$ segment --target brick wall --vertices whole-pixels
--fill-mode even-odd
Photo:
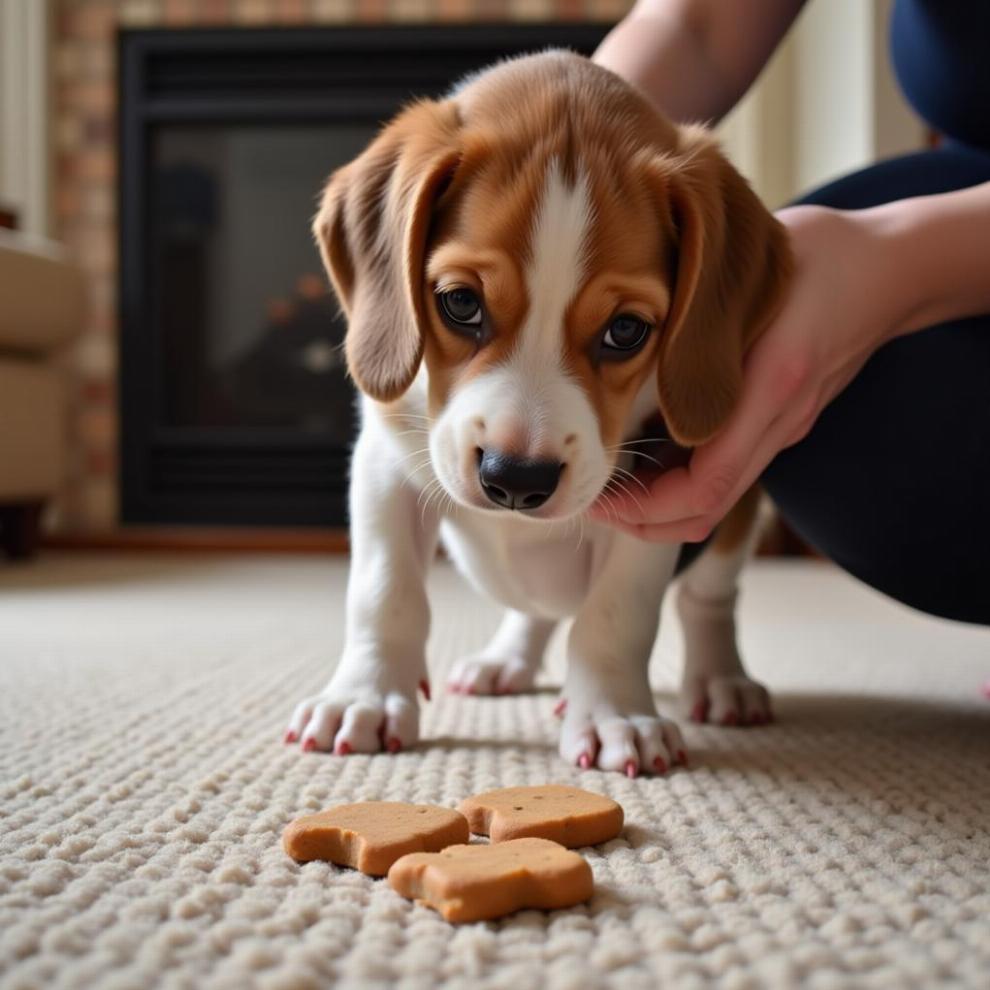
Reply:
[[[88,275],[91,304],[84,336],[66,359],[71,387],[68,414],[69,460],[65,482],[51,518],[55,527],[66,532],[99,532],[118,526],[116,378],[117,373],[116,252],[116,32],[119,27],[247,26],[402,22],[618,20],[631,4],[631,0],[56,0],[53,32],[54,188],[56,236],[70,247]]]

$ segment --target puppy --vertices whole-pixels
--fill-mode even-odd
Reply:
[[[575,53],[552,51],[502,62],[465,80],[443,100],[415,102],[388,125],[360,157],[331,175],[313,229],[347,322],[346,353],[349,371],[362,393],[363,422],[353,457],[350,497],[352,552],[344,652],[325,690],[297,705],[285,738],[339,754],[408,748],[418,739],[417,688],[428,694],[425,648],[430,620],[424,577],[440,539],[463,576],[507,610],[489,646],[453,667],[452,688],[477,695],[529,690],[555,624],[571,616],[559,753],[573,764],[630,774],[662,772],[686,757],[679,729],[656,711],[647,672],[663,595],[674,573],[680,547],[642,542],[585,517],[591,504],[629,481],[641,425],[659,410],[672,439],[689,448],[717,433],[739,397],[743,356],[777,311],[791,263],[783,231],[701,128],[671,125],[635,88]],[[752,545],[756,496],[746,496],[684,576],[677,600],[687,642],[682,699],[694,718],[741,725],[770,719],[767,692],[747,677],[737,654],[733,614],[737,576]]]

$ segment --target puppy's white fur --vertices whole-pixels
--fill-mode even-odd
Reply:
[[[363,424],[354,456],[351,493],[352,566],[347,598],[347,631],[343,656],[326,690],[298,705],[289,730],[317,748],[364,752],[410,747],[418,740],[416,689],[426,678],[425,649],[430,617],[423,579],[440,537],[460,571],[482,592],[508,608],[506,619],[488,647],[455,665],[450,682],[460,690],[482,693],[530,688],[549,637],[559,619],[575,617],[567,644],[566,707],[559,752],[569,762],[632,773],[670,767],[685,750],[677,725],[657,714],[648,679],[648,660],[656,636],[661,602],[674,570],[679,547],[646,543],[581,517],[609,480],[612,468],[601,442],[597,417],[581,387],[563,368],[564,314],[583,282],[586,233],[594,219],[584,176],[567,185],[558,166],[550,166],[534,224],[526,277],[532,305],[515,347],[505,362],[455,391],[441,415],[432,424],[427,415],[427,372],[424,366],[409,391],[388,409],[369,399],[362,400]],[[543,507],[524,513],[493,509],[479,485],[476,450],[509,446],[518,457],[566,462],[559,487]],[[705,599],[731,601],[745,550],[697,571]],[[735,692],[734,634],[722,666],[709,650],[703,671],[688,670],[685,683],[701,678]],[[630,437],[657,405],[652,382],[635,401],[625,433]]]

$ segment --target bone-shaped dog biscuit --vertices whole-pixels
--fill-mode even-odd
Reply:
[[[415,853],[400,858],[389,870],[388,881],[400,895],[416,899],[436,910],[449,922],[471,922],[496,918],[526,908],[550,910],[573,906],[590,898],[593,892],[593,878],[590,866],[581,856],[551,841],[538,838],[523,838],[492,845],[455,845],[437,853]]]
[[[616,837],[621,831],[624,818],[622,807],[611,799],[573,787],[561,785],[543,785],[492,790],[466,799],[458,807],[467,818],[473,833],[489,836],[493,843],[525,837],[538,837],[552,840],[570,848],[599,844]]]
[[[469,841],[469,831],[466,819],[457,811],[436,806],[388,802],[364,802],[356,804],[342,805],[296,819],[283,831],[283,849],[294,859],[301,862],[319,859],[355,868],[371,876],[384,876],[399,858],[413,852],[433,852],[454,844]]]

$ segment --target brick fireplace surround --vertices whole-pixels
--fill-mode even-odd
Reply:
[[[116,32],[118,28],[244,27],[435,22],[615,21],[631,6],[630,0],[56,0],[53,26],[54,190],[56,236],[67,245],[86,271],[91,301],[85,333],[67,359],[71,398],[68,413],[70,459],[67,475],[49,521],[60,534],[96,534],[112,532],[118,528],[117,377],[116,76]]]

